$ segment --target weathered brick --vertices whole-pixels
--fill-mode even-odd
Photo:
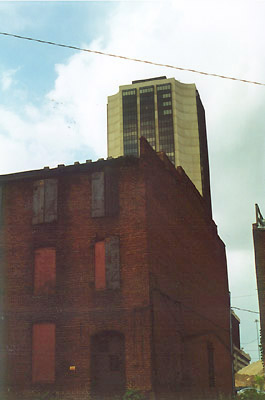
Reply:
[[[265,350],[265,231],[264,227],[259,227],[257,222],[253,226],[253,234],[255,255],[256,267],[256,273],[258,293],[260,314],[261,343],[262,348],[263,360],[264,362]]]
[[[3,186],[4,220],[0,233],[1,263],[4,279],[4,311],[7,333],[5,340],[7,364],[6,386],[23,390],[32,388],[31,375],[31,344],[32,326],[33,322],[48,321],[56,323],[56,379],[52,389],[68,391],[91,390],[91,337],[101,331],[116,331],[122,333],[125,339],[125,371],[126,385],[136,387],[149,393],[181,393],[232,392],[232,382],[229,323],[229,301],[225,249],[202,198],[181,168],[175,169],[156,155],[143,138],[140,159],[129,157],[61,168],[0,177],[0,182]],[[94,243],[110,236],[118,236],[120,244],[120,265],[121,289],[115,291],[107,290],[99,292],[95,290],[94,254]],[[115,169],[118,178],[119,210],[115,215],[95,218],[91,217],[91,173],[104,170]],[[32,193],[34,180],[52,178],[58,180],[58,216],[56,221],[32,226]],[[56,250],[56,294],[47,298],[33,296],[34,248],[53,246]],[[215,388],[209,388],[207,349],[208,341],[213,344],[215,361]],[[69,370],[71,364],[77,368],[74,373]]]

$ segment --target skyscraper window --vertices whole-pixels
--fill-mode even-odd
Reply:
[[[146,137],[151,146],[155,149],[156,147],[155,124],[155,116],[154,93],[154,85],[149,87],[139,89],[140,95],[140,135]]]
[[[123,91],[123,139],[124,155],[133,155],[138,156],[138,130],[137,107],[137,96],[135,88],[134,90],[127,90]]]

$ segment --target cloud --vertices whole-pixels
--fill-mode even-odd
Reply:
[[[25,5],[23,5],[23,2],[15,2],[7,1],[5,2],[0,2],[1,29],[2,32],[13,32],[13,31],[17,33],[23,31],[25,28],[34,27],[35,21],[31,20],[30,17],[29,12],[25,12]]]
[[[7,70],[2,72],[1,77],[1,86],[3,91],[4,91],[8,90],[13,82],[13,76],[17,71],[17,69],[10,69],[12,70]]]
[[[61,113],[56,112],[49,104],[45,104],[40,110],[31,105],[27,104],[24,108],[25,113],[23,117],[4,107],[0,107],[0,139],[1,143],[0,154],[0,166],[2,173],[7,173],[30,169],[36,169],[43,168],[44,164],[49,165],[53,167],[60,163],[68,162],[72,163],[76,153],[83,152],[85,147],[88,153],[94,154],[93,150],[81,140],[79,140],[78,129],[76,129],[72,121],[68,119]]]
[[[43,162],[64,162],[71,162],[71,156],[76,158],[82,148],[82,157],[93,158],[106,157],[106,110],[107,96],[117,92],[119,85],[129,83],[133,80],[162,75],[172,76],[184,82],[196,82],[206,111],[211,171],[214,215],[225,236],[235,238],[238,244],[237,224],[231,224],[232,220],[244,217],[245,227],[249,224],[252,217],[245,218],[247,209],[252,209],[255,195],[261,199],[261,191],[257,196],[257,181],[262,181],[264,162],[263,152],[264,144],[263,134],[264,120],[261,106],[265,101],[262,88],[225,80],[193,74],[165,68],[87,53],[75,53],[66,63],[55,65],[57,76],[53,88],[42,101],[42,105],[37,108],[26,100],[15,109],[9,111],[8,118],[14,122],[7,125],[6,110],[2,110],[3,118],[0,122],[0,134],[9,135],[11,141],[19,136],[21,145],[26,141],[28,150],[34,149],[38,153],[33,156],[34,161],[27,168],[42,167]],[[107,36],[101,30],[101,35],[95,42],[79,44],[83,47],[180,66],[260,80],[264,64],[264,44],[259,38],[263,28],[263,22],[257,8],[253,7],[248,1],[233,4],[227,2],[211,4],[207,1],[199,2],[180,2],[155,3],[151,8],[150,2],[136,3],[115,3],[115,7],[109,11],[109,18],[105,18]],[[2,86],[6,89],[11,86],[12,75],[7,71]],[[1,165],[5,170],[9,170],[9,161]],[[20,98],[29,100],[30,92]],[[255,62],[258,54],[262,63]],[[230,201],[232,192],[234,202]],[[14,165],[11,155],[10,163]],[[242,241],[242,247],[247,242]],[[51,148],[52,152],[45,150]]]
[[[107,96],[117,93],[119,85],[128,84],[133,80],[165,75],[187,83],[195,82],[206,111],[214,219],[217,223],[219,232],[227,247],[230,287],[235,296],[254,295],[253,299],[249,297],[233,299],[234,306],[257,309],[257,305],[251,224],[254,220],[254,203],[258,202],[265,215],[264,171],[265,129],[265,116],[263,110],[265,99],[264,88],[247,84],[210,77],[88,53],[76,52],[67,61],[54,66],[57,75],[52,89],[40,100],[38,106],[31,100],[31,93],[16,81],[16,89],[20,94],[12,107],[0,103],[0,168],[3,173],[40,168],[46,165],[55,166],[60,163],[72,163],[76,160],[95,159],[106,156],[107,110]],[[233,2],[187,1],[167,2],[120,2],[108,10],[109,14],[101,22],[100,37],[92,42],[75,43],[81,47],[189,68],[259,81],[263,80],[265,65],[263,3],[248,1]],[[255,334],[253,315],[239,312],[245,336]],[[1,78],[2,89],[8,94],[13,90],[11,68]],[[50,48],[44,47],[43,58],[48,54]],[[8,11],[1,2],[0,13]],[[26,26],[26,19],[20,27]]]

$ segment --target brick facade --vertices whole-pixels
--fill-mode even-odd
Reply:
[[[5,374],[2,378],[8,388],[21,391],[34,387],[72,392],[93,389],[97,379],[104,379],[104,375],[94,359],[103,365],[107,357],[110,362],[109,385],[124,382],[125,387],[136,387],[159,398],[160,393],[187,393],[188,398],[192,398],[192,393],[200,394],[221,392],[232,393],[232,383],[228,288],[225,249],[201,196],[181,168],[175,169],[162,153],[158,156],[142,138],[140,158],[128,157],[71,166],[0,176],[2,192],[2,220],[0,234],[3,315],[1,320],[3,333],[2,338],[5,360]],[[34,365],[38,365],[32,344],[34,330],[48,329],[51,338],[55,326],[55,365],[54,374],[46,372],[46,382],[32,382],[32,378],[39,379],[39,371],[34,371]],[[42,294],[34,292],[34,254],[43,248],[42,254],[53,254],[51,248],[56,251],[56,282],[55,291],[46,288]],[[57,182],[57,207],[52,204],[48,192],[38,192],[38,199],[43,196],[43,207],[33,209],[33,190],[37,182],[43,181],[45,189],[48,180]],[[96,261],[100,269],[105,264],[106,276],[100,277],[101,289],[95,288]],[[104,243],[106,251],[99,261],[95,260],[95,245],[98,241]],[[49,344],[45,344],[46,354],[42,355],[44,364],[51,370],[53,359],[49,354]],[[98,192],[93,179],[102,179],[102,171],[105,180],[103,193]],[[49,286],[48,271],[38,273]],[[44,211],[43,223],[38,221],[36,215]],[[104,345],[120,350],[104,350]],[[95,377],[95,368],[99,368],[99,374]],[[95,355],[95,346],[101,347]]]
[[[265,220],[262,216],[259,209],[258,205],[256,205],[256,222],[253,226],[253,235],[255,255],[256,271],[257,284],[258,292],[259,303],[260,315],[261,343],[262,349],[262,359],[264,364],[265,346]]]

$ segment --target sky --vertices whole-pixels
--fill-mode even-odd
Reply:
[[[117,93],[120,85],[130,84],[134,80],[166,75],[185,83],[195,83],[205,108],[208,140],[213,215],[220,236],[226,245],[231,302],[234,307],[258,311],[252,226],[255,221],[255,203],[259,204],[261,211],[265,215],[265,187],[264,183],[265,163],[265,114],[263,110],[265,102],[265,86],[261,86],[192,73],[68,49],[0,35],[0,174],[4,174],[33,169],[39,169],[45,166],[55,167],[59,164],[72,164],[76,161],[94,160],[107,156],[107,96]],[[264,32],[265,0],[198,0],[151,1],[37,1],[0,1],[0,31],[140,59],[265,83],[265,49]],[[255,362],[258,358],[257,334],[255,319],[260,319],[257,314],[235,309],[241,321],[241,345]]]

